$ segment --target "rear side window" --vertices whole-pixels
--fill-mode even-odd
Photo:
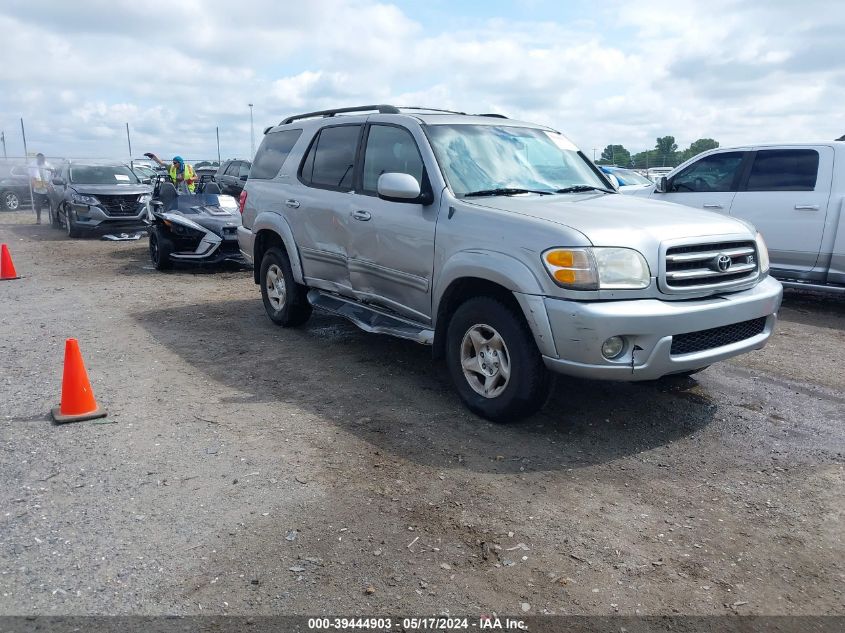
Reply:
[[[236,161],[232,161],[228,166],[225,172],[226,175],[229,175],[236,176],[238,171],[238,162]]]
[[[378,180],[380,174],[393,172],[411,174],[422,186],[423,172],[423,163],[416,143],[409,131],[399,127],[380,125],[372,125],[369,130],[363,165],[363,191],[376,193]]]
[[[266,134],[257,152],[249,174],[250,179],[271,179],[277,176],[284,162],[303,131],[301,130],[288,130]]]
[[[310,186],[340,190],[351,190],[354,172],[355,157],[361,125],[344,125],[323,128],[311,146],[300,170],[300,178],[303,183]]]
[[[250,172],[250,165],[244,161],[239,164],[238,177],[248,176]]]
[[[761,150],[757,152],[746,187],[746,191],[811,191],[815,189],[819,162],[819,155],[817,151],[809,149],[784,149],[782,150]]]
[[[670,191],[679,193],[688,192],[724,192],[733,191],[733,184],[743,157],[743,152],[723,152],[702,158],[686,168],[671,180]]]

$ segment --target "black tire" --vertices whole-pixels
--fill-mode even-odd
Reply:
[[[489,297],[477,297],[468,300],[459,307],[451,318],[448,326],[446,344],[446,361],[450,375],[461,399],[470,410],[482,417],[495,422],[514,422],[533,414],[545,404],[551,387],[551,377],[543,362],[532,335],[522,315],[513,308],[499,300]],[[461,360],[466,338],[478,326],[491,329],[503,340],[509,368],[509,379],[497,388],[504,387],[500,394],[490,397],[481,394],[474,389],[464,371]],[[495,373],[499,374],[499,363],[495,362]],[[472,359],[484,357],[480,352]]]
[[[149,238],[149,243],[150,259],[156,270],[163,271],[171,269],[173,266],[170,256],[173,251],[173,243],[159,228],[154,226],[150,231]]]
[[[68,204],[64,203],[62,207],[65,225],[67,236],[70,238],[77,238],[81,236],[81,233],[72,217],[72,214]]]
[[[304,324],[311,316],[312,308],[307,299],[307,287],[297,283],[294,278],[288,256],[281,248],[272,247],[264,253],[260,266],[259,278],[262,297],[265,309],[269,317],[275,324],[285,327],[294,327]],[[278,285],[274,285],[272,281],[274,274],[276,279],[283,280],[283,298],[279,297]],[[271,297],[268,286],[268,275],[270,279],[270,286],[274,288],[275,296]]]
[[[21,207],[21,198],[15,191],[3,191],[0,195],[0,204],[2,204],[2,209],[8,211],[18,211]]]

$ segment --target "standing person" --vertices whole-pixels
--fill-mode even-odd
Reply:
[[[51,174],[53,170],[52,166],[47,163],[45,157],[42,153],[38,153],[34,162],[28,167],[28,171],[32,192],[32,202],[36,215],[37,224],[41,224],[41,214],[42,208],[46,205],[49,209],[49,202],[47,186]]]
[[[196,174],[193,169],[189,164],[185,163],[181,156],[174,156],[169,167],[169,177],[178,190],[186,191],[190,193],[194,193],[195,189]],[[163,167],[168,166],[153,153],[145,153],[144,155]]]

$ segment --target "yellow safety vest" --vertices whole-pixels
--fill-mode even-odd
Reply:
[[[189,164],[185,163],[183,172],[184,180],[188,188],[189,192],[194,193],[195,189],[195,182],[196,175],[193,169]],[[169,170],[169,176],[173,183],[178,186],[177,179],[177,167],[171,163]]]

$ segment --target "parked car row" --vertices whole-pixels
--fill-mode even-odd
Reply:
[[[711,364],[765,346],[774,328],[783,288],[770,272],[791,282],[845,289],[845,143],[721,148],[703,153],[650,184],[633,170],[595,166],[566,136],[544,126],[501,117],[379,105],[304,113],[269,127],[252,162],[226,160],[195,194],[178,193],[166,176],[141,177],[124,165],[66,164],[51,183],[51,217],[73,236],[84,228],[121,228],[123,222],[140,221],[150,228],[150,258],[160,271],[176,262],[250,261],[270,321],[288,328],[304,324],[315,308],[344,317],[366,330],[430,345],[434,356],[444,359],[459,397],[469,409],[490,420],[511,421],[532,413],[544,404],[553,373],[623,382],[693,374]]]

